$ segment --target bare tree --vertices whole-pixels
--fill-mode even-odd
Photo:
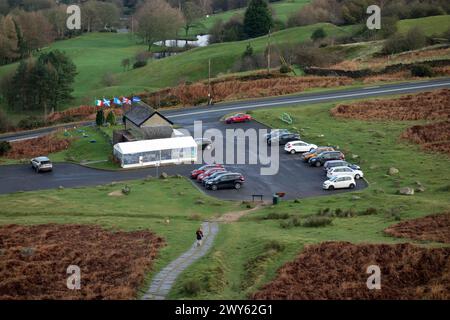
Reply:
[[[198,19],[202,17],[205,13],[201,7],[195,3],[191,1],[186,1],[182,7],[182,11],[185,19],[185,23],[183,27],[185,31],[185,36],[187,37],[190,29],[198,24]]]
[[[184,19],[182,14],[179,9],[172,8],[168,3],[163,0],[153,0],[147,1],[138,9],[136,16],[137,24],[137,34],[143,39],[144,43],[148,45],[148,50],[150,50],[154,42],[167,40],[176,36],[177,32],[184,24]]]

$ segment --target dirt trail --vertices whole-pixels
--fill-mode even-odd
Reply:
[[[237,211],[226,213],[215,219],[213,221],[221,223],[230,223],[238,221],[240,218],[251,213],[251,212],[255,211],[259,209],[263,206],[263,204],[259,204],[252,208],[247,210]]]

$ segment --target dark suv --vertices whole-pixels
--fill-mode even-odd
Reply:
[[[208,189],[214,190],[214,191],[218,189],[227,189],[231,188],[240,189],[245,180],[242,174],[238,173],[228,173],[219,176],[213,179],[209,180],[205,183],[205,187]]]
[[[314,166],[318,167],[323,165],[326,162],[332,160],[344,160],[345,158],[344,154],[342,152],[338,151],[327,151],[321,153],[315,157],[310,158],[308,162],[310,166]]]
[[[267,144],[270,145],[273,143],[277,143],[284,146],[286,143],[300,139],[300,135],[299,134],[289,133],[281,133],[280,135],[273,137],[267,140]]]

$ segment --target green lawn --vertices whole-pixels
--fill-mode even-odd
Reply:
[[[237,14],[244,15],[246,8],[240,8],[219,13],[211,15],[207,18],[206,16],[198,21],[199,26],[192,28],[189,32],[190,35],[202,34],[206,34],[216,21],[221,20],[225,22],[229,20],[233,15]],[[300,10],[303,6],[311,2],[310,0],[283,0],[283,1],[271,3],[269,5],[274,12],[274,18],[286,22],[288,18],[291,14],[296,12]]]
[[[399,32],[406,32],[410,29],[415,27],[419,27],[423,31],[425,35],[430,36],[435,35],[439,35],[445,32],[450,29],[450,15],[441,15],[439,16],[432,16],[423,18],[402,20],[398,22],[398,26]]]
[[[165,238],[167,244],[161,251],[154,268],[154,272],[161,269],[191,246],[195,238],[195,231],[203,219],[237,209],[240,205],[230,202],[220,201],[204,195],[192,186],[190,182],[183,178],[171,178],[164,180],[154,178],[150,180],[135,181],[92,187],[17,193],[13,194],[0,196],[0,202],[9,204],[0,208],[0,224],[32,224],[55,223],[95,224],[110,228],[125,230],[150,230]],[[131,193],[126,196],[108,196],[110,192],[119,191],[127,184],[131,189]]]
[[[329,110],[334,104],[324,104],[309,106],[298,106],[269,110],[257,110],[252,113],[253,117],[275,128],[300,129],[304,139],[320,145],[326,144],[339,145],[349,159],[356,154],[370,184],[367,189],[338,195],[303,199],[296,201],[283,201],[277,206],[268,206],[245,217],[236,223],[221,226],[221,230],[216,244],[211,252],[184,272],[169,296],[173,298],[241,299],[246,298],[259,287],[274,277],[277,269],[287,261],[291,260],[300,252],[304,245],[328,241],[339,241],[383,243],[407,242],[407,239],[397,239],[384,235],[383,230],[398,221],[450,210],[449,190],[450,158],[440,155],[423,153],[418,147],[399,140],[400,133],[415,122],[336,120],[329,115]],[[289,219],[282,220],[268,219],[270,214],[287,214],[303,221],[306,217],[316,214],[318,210],[327,208],[347,210],[352,208],[356,212],[362,212],[368,208],[376,208],[376,214],[368,215],[359,214],[350,218],[334,218],[331,226],[313,228],[303,227],[281,228],[280,223]],[[410,186],[414,187],[417,180],[425,186],[426,191],[412,196],[403,196],[395,194],[399,187]],[[287,112],[293,117],[294,123],[289,127],[278,119],[282,112]],[[198,282],[202,290],[193,294],[186,290],[184,285],[189,282]],[[385,174],[390,166],[398,168],[400,172],[396,177]],[[284,246],[284,250],[274,250],[274,243]],[[437,245],[433,243],[422,242],[414,242],[426,245]],[[352,199],[356,194],[360,199]]]

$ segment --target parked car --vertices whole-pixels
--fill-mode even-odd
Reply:
[[[310,166],[314,166],[318,167],[323,165],[326,162],[332,160],[344,160],[345,158],[344,154],[342,152],[338,151],[326,151],[321,153],[316,156],[309,159],[308,162]]]
[[[317,148],[317,146],[313,144],[310,144],[306,142],[298,140],[299,141],[294,141],[288,142],[285,146],[284,150],[289,153],[294,154],[298,152],[302,153],[304,152],[308,152],[316,148]]]
[[[360,170],[355,170],[351,168],[346,166],[341,166],[343,167],[335,167],[328,170],[327,177],[330,178],[334,176],[339,176],[348,175],[352,176],[355,180],[362,178],[363,176],[363,172]]]
[[[270,139],[271,137],[275,137],[283,133],[290,133],[288,129],[272,129],[269,133],[265,134],[265,137],[266,141]]]
[[[215,167],[217,168],[212,168],[198,175],[196,180],[198,181],[196,182],[202,182],[204,178],[208,177],[214,173],[217,172],[221,172],[226,171],[224,167]]]
[[[219,167],[223,167],[223,165],[219,164],[213,164],[209,165],[205,165],[199,168],[192,171],[191,172],[191,177],[192,179],[196,179],[199,174],[203,173],[208,170],[214,168]]]
[[[323,189],[327,190],[331,190],[343,188],[351,188],[351,189],[355,188],[356,184],[356,183],[353,177],[349,175],[344,175],[342,176],[334,176],[332,177],[328,180],[324,181],[323,185]]]
[[[224,174],[229,173],[229,171],[225,171],[227,170],[223,171],[218,171],[214,173],[209,176],[204,178],[202,181],[202,185],[205,186],[207,181],[212,180]]]
[[[270,138],[270,139],[267,140],[267,144],[270,145],[273,143],[276,144],[283,145],[291,141],[295,141],[300,139],[300,135],[299,134],[289,133],[282,133],[278,135]]]
[[[200,150],[211,149],[212,141],[210,139],[202,138],[199,138],[195,139],[195,143],[196,142],[198,147],[202,149]]]
[[[252,120],[252,118],[250,115],[243,113],[239,113],[225,119],[225,122],[228,124],[234,123],[247,122]]]
[[[42,156],[40,157],[32,158],[30,162],[33,169],[38,173],[42,171],[52,171],[53,167],[51,162],[49,158],[44,156]]]
[[[332,160],[325,162],[325,163],[323,167],[325,172],[325,173],[330,169],[334,167],[337,167],[346,166],[356,170],[360,170],[361,169],[359,165],[349,163],[349,162],[342,160]]]
[[[236,189],[240,189],[245,180],[243,175],[239,173],[228,173],[219,176],[213,179],[206,182],[205,187],[208,189],[215,190],[213,191],[220,189],[228,189],[232,188]]]
[[[334,151],[334,149],[333,147],[325,146],[320,146],[316,148],[309,152],[306,152],[302,154],[301,158],[304,162],[308,162],[310,158],[314,157],[321,153],[325,151]]]

